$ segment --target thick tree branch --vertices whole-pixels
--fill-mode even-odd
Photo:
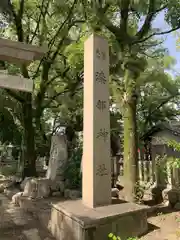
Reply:
[[[151,111],[150,115],[152,115],[163,106],[169,102],[171,100],[179,95],[179,93],[178,93],[175,95],[169,96],[168,98],[164,100],[152,111]]]
[[[48,87],[55,79],[61,76],[61,77],[65,77],[65,76],[69,70],[70,69],[68,66],[68,68],[64,70],[65,71],[61,73],[52,78],[48,81],[48,74],[49,68],[47,64],[49,63],[45,62],[44,62],[43,66],[42,79],[41,77],[42,81],[41,82],[39,91],[36,97],[36,101],[35,99],[36,105],[36,110],[35,112],[36,118],[39,118],[41,115],[44,109],[42,106],[42,103],[45,97],[45,94]]]
[[[180,30],[180,23],[177,27],[173,28],[170,29],[166,31],[158,32],[153,33],[146,37],[140,40],[137,39],[132,42],[132,45],[142,43],[146,41],[154,36],[156,36],[165,35],[178,30],[179,28]]]
[[[51,98],[49,100],[43,107],[43,109],[48,108],[50,106],[51,102],[54,102],[52,101],[56,100],[56,98],[67,93],[69,93],[73,90],[69,88],[65,88],[64,91],[58,93]],[[72,94],[71,92],[71,97],[74,96],[77,92],[78,91],[82,89],[83,89],[83,85],[82,87],[76,88]]]
[[[11,10],[13,15],[14,21],[16,28],[17,35],[18,39],[19,42],[23,42],[24,38],[23,33],[22,23],[21,22],[23,14],[24,8],[24,0],[21,0],[20,5],[20,7],[18,13],[16,13],[14,8],[13,3],[10,3]]]
[[[26,43],[29,43],[30,35],[31,31],[30,30],[30,19],[27,20],[27,25],[26,38],[25,39]]]
[[[1,14],[2,13],[5,15],[9,22],[11,22],[13,19],[13,15],[11,7],[11,0],[1,0],[0,7]]]
[[[148,116],[146,117],[145,126],[148,122],[150,118],[151,120],[151,115],[152,117],[154,113],[155,115],[156,111],[157,111],[163,106],[173,99],[174,98],[178,96],[180,94],[178,93],[174,95],[172,95],[163,100],[156,108],[149,112]]]
[[[122,36],[120,32],[120,28],[114,25],[107,19],[105,20],[103,20],[103,22],[108,30],[114,34],[118,40],[121,40],[122,38]]]
[[[36,119],[40,118],[41,115],[43,110],[42,109],[42,103],[44,99],[46,90],[47,88],[46,83],[48,80],[49,64],[49,62],[45,61],[43,63],[43,68],[41,76],[40,88],[38,93],[37,94],[35,101],[36,105],[36,108],[35,113]]]
[[[148,13],[144,22],[144,23],[139,31],[136,35],[137,39],[141,39],[148,34],[149,30],[150,30],[153,18],[157,12],[155,10],[155,6],[156,0],[149,0],[149,6]]]
[[[106,12],[110,6],[111,5],[107,3],[104,8],[102,8],[98,5],[96,9],[97,14],[97,18],[98,17],[100,22],[111,32],[115,35],[118,40],[121,40],[122,39],[122,35],[119,27],[118,27],[111,23],[111,21],[107,18],[106,17]],[[86,8],[83,3],[83,6],[86,11]],[[124,1],[125,3],[125,0]]]
[[[44,59],[42,58],[39,63],[37,68],[33,76],[31,77],[33,80],[37,77],[41,66],[44,61]]]
[[[124,34],[127,35],[127,25],[129,10],[130,0],[122,0],[121,3],[121,9],[120,13],[121,17],[120,27],[120,31]]]
[[[56,51],[55,51],[50,59],[50,66],[53,64],[56,58],[59,53],[60,49],[64,42],[64,40],[68,37],[65,35],[66,36],[62,37],[57,46]],[[69,31],[75,24],[76,23],[82,22],[82,20],[76,20],[78,21],[73,21],[68,27],[67,32],[69,32]]]
[[[37,33],[37,32],[39,29],[41,21],[41,17],[43,16],[44,13],[46,15],[48,8],[49,4],[49,0],[45,7],[45,9],[43,13],[43,8],[45,1],[46,0],[43,0],[40,8],[40,13],[37,21],[35,30],[32,37],[30,41],[30,45],[32,43]]]
[[[23,18],[24,8],[24,6],[25,0],[20,0],[20,4],[18,5],[20,5],[18,13],[18,16],[21,20]]]
[[[75,5],[77,4],[77,0],[74,0],[74,1],[65,20],[61,25],[57,31],[54,36],[51,40],[48,45],[49,51],[51,51],[52,46],[53,46],[56,39],[59,34],[65,25],[70,19],[72,15]]]
[[[46,89],[47,88],[46,83],[48,80],[48,73],[51,66],[54,62],[59,52],[60,48],[62,45],[64,41],[65,37],[61,39],[57,47],[57,48],[52,57],[49,61],[44,59],[43,58],[38,67],[39,70],[41,64],[43,63],[42,80],[40,86],[40,90],[38,94],[37,93],[37,98],[41,97],[41,102],[44,97]]]
[[[148,58],[156,59],[160,56],[157,54],[157,55],[152,53],[152,55],[149,54],[144,52],[142,52],[140,53]]]
[[[60,78],[58,77],[64,78],[67,73],[70,69],[70,67],[67,67],[64,71],[51,78],[46,84],[46,86],[49,86],[52,82],[53,84],[53,80],[54,81],[58,78]]]
[[[50,64],[51,66],[54,62],[59,52],[61,47],[63,44],[64,41],[66,37],[65,35],[59,42],[57,46],[56,50],[53,54],[51,58],[51,64]]]
[[[43,110],[47,108],[48,108],[52,101],[53,102],[55,99],[56,101],[56,98],[62,95],[64,95],[64,94],[69,92],[71,90],[69,88],[65,88],[65,90],[61,92],[58,93],[51,98],[49,100],[42,108]]]
[[[158,13],[164,10],[168,7],[168,4],[163,5],[161,8],[160,8],[156,10],[156,13]]]
[[[141,44],[142,47],[146,49],[159,46],[164,43],[164,40],[159,41],[158,39],[158,41],[154,41]]]
[[[26,100],[17,93],[11,90],[7,89],[4,90],[12,97],[16,100],[20,102],[21,103],[22,103]]]
[[[46,58],[50,58],[49,57],[51,53],[51,49],[55,42],[58,36],[65,25],[71,18],[74,8],[77,2],[77,0],[74,0],[74,1],[69,11],[69,13],[67,17],[63,23],[61,25],[56,32],[54,36],[50,41],[48,44],[48,48],[49,50],[46,56]],[[53,64],[54,61],[58,54],[60,49],[63,44],[64,41],[66,37],[66,35],[63,37],[62,37],[57,46],[57,48],[55,52],[54,52],[52,57],[51,58],[51,64],[49,65]],[[85,21],[83,20],[74,20],[76,21],[71,21],[71,23],[68,27],[67,31],[69,31],[71,27],[75,25],[77,23],[81,23]],[[37,77],[39,69],[42,64],[44,60],[45,59],[41,59],[40,63],[39,64],[35,73],[32,78],[35,79]]]
[[[156,124],[158,125],[153,126],[141,136],[140,135],[140,140],[144,140],[145,142],[146,139],[150,139],[148,138],[153,136],[152,135],[161,129],[165,128],[164,127],[162,123],[160,124]]]
[[[44,60],[45,59],[41,59],[41,60],[34,74],[31,78],[34,79],[38,76],[38,74],[40,67],[42,64]],[[64,65],[66,65],[66,58],[67,57],[63,56],[63,54],[58,54],[63,57],[63,58]]]

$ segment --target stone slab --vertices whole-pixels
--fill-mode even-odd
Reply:
[[[7,39],[0,38],[0,59],[14,63],[29,63],[34,60],[38,60],[42,58],[42,57],[48,50],[49,49],[45,46],[36,46],[20,42]]]
[[[17,90],[25,92],[32,92],[33,90],[33,81],[29,79],[21,77],[22,76],[16,76],[8,75],[0,73],[0,88],[4,88]]]
[[[81,200],[74,201],[66,201],[55,204],[52,205],[51,218],[51,224],[50,229],[51,233],[56,239],[61,240],[84,240],[107,239],[109,233],[112,233],[116,235],[121,237],[121,240],[126,240],[128,237],[139,236],[146,232],[148,228],[147,219],[147,212],[150,207],[137,205],[138,204],[128,203],[112,204],[107,206],[94,208],[89,208],[83,204]]]
[[[40,236],[39,235],[38,229],[34,228],[32,229],[30,229],[23,231],[23,233],[26,237],[28,240],[41,240]]]

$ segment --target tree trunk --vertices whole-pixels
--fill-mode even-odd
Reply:
[[[138,158],[137,145],[138,147],[137,140],[137,133],[136,118],[136,114],[137,96],[136,96],[134,87],[126,85],[126,99],[124,105],[124,158],[124,180],[125,199],[128,201],[135,202],[136,198],[136,194],[137,174],[137,166]],[[127,82],[131,79],[128,79],[128,75],[127,73],[125,81]]]
[[[24,148],[23,146],[24,155],[23,153],[24,159],[24,163],[23,178],[32,176],[36,176],[36,163],[35,148],[34,133],[33,120],[32,97],[30,93],[27,93],[27,101],[22,105],[23,117],[24,136]]]
[[[145,141],[144,146],[144,155],[145,161],[148,161],[149,159],[149,148],[148,143],[149,142]]]
[[[131,103],[127,103],[125,107],[124,120],[124,168],[125,188],[126,200],[129,201],[135,201],[135,193],[136,195],[135,189],[137,181],[137,162],[138,158],[137,149],[137,143],[136,122],[136,101],[132,99]]]
[[[68,158],[70,158],[72,154],[72,149],[74,148],[74,144],[73,141],[75,140],[75,136],[76,136],[74,128],[70,125],[66,127],[66,129],[65,133],[67,138],[68,144]]]

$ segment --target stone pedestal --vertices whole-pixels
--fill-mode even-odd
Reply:
[[[170,190],[172,185],[171,182],[171,170],[168,165],[165,157],[163,158],[159,156],[155,157],[154,155],[153,160],[153,162],[152,167],[155,174],[155,180],[154,184],[151,188],[152,197],[153,201],[157,204],[162,202],[165,201],[164,196],[166,195],[166,191],[168,191]]]
[[[146,232],[148,228],[147,219],[147,214],[148,206],[142,206],[131,203],[112,204],[107,206],[94,208],[89,208],[83,205],[82,200],[77,200],[75,201],[71,201],[61,202],[52,206],[51,219],[50,227],[50,231],[55,238],[59,240],[103,240],[108,239],[108,234],[112,233],[121,238],[121,240],[125,240],[129,237],[139,236]]]
[[[173,207],[176,203],[180,201],[180,195],[179,182],[178,169],[172,169],[169,165],[168,163],[166,164],[167,168],[167,185],[165,189],[164,189],[162,194],[164,203]]]

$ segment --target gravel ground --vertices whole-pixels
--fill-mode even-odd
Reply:
[[[54,239],[46,229],[36,220],[29,214],[24,212],[18,207],[16,207],[11,204],[9,199],[2,194],[0,194],[0,205],[1,203],[0,210],[0,239],[3,240],[54,240]]]
[[[2,194],[0,194],[0,239],[3,240],[54,240],[54,239],[47,230],[41,225],[39,221],[29,214],[24,212],[20,208],[16,207],[11,204],[9,199]],[[180,212],[173,212],[167,209],[164,213],[160,212],[155,214],[148,218],[149,226],[149,232],[139,239],[143,240],[180,240]]]
[[[164,213],[159,212],[154,216],[150,217],[148,220],[150,228],[150,229],[149,233],[142,237],[141,240],[180,240],[180,212],[172,212],[172,210],[168,209],[170,210],[166,209],[168,210]]]

